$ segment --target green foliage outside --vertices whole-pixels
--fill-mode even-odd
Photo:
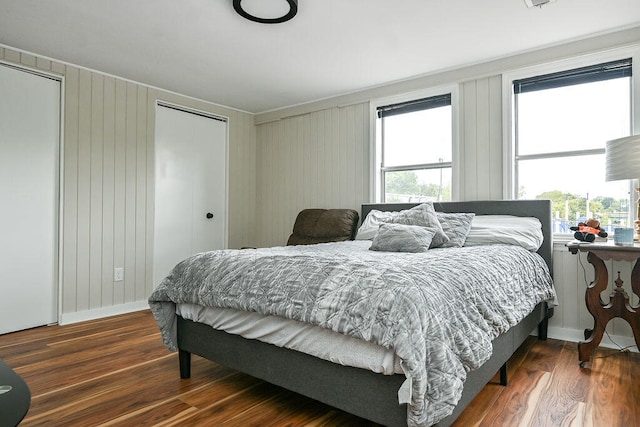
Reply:
[[[548,199],[552,201],[552,210],[554,217],[559,213],[559,218],[564,219],[568,216],[568,223],[576,223],[586,217],[587,213],[587,198],[581,195],[569,194],[557,190],[540,194],[535,198],[540,199]],[[626,221],[629,201],[625,199],[617,200],[610,197],[596,197],[589,200],[589,210],[591,213],[591,217],[598,219],[604,225],[610,224],[614,226],[617,225],[625,225]]]
[[[410,197],[414,202],[420,198],[424,200],[445,201],[451,200],[451,185],[449,181],[441,187],[439,183],[420,183],[417,174],[412,171],[386,173],[385,189],[387,202],[408,202]],[[586,218],[587,212],[587,199],[584,195],[568,194],[558,190],[542,193],[535,198],[540,199],[548,199],[552,201],[552,215],[562,220],[567,220],[568,225],[572,225]],[[628,199],[614,199],[610,197],[595,197],[590,199],[588,209],[592,217],[596,218],[604,225],[627,225]]]
[[[386,197],[385,202],[407,202],[409,197],[415,200],[422,198],[426,200],[443,201],[447,201],[451,200],[451,185],[449,181],[441,186],[440,183],[419,183],[418,176],[414,171],[401,171],[399,172],[391,172],[386,174],[385,189]]]

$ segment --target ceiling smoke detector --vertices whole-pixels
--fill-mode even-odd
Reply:
[[[537,7],[541,7],[546,4],[555,2],[558,0],[524,0],[524,1],[528,8]]]

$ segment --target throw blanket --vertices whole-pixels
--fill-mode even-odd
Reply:
[[[391,253],[368,251],[371,241],[352,241],[337,243],[244,250],[223,250],[198,254],[179,263],[148,299],[161,331],[165,345],[172,350],[177,350],[175,303],[188,303],[258,312],[309,323],[393,349],[402,360],[404,371],[411,380],[412,395],[408,413],[408,425],[431,425],[450,414],[460,398],[467,371],[480,367],[491,355],[493,339],[519,322],[541,301],[552,301],[555,296],[547,266],[541,257],[520,247],[504,245],[435,249],[422,253]]]

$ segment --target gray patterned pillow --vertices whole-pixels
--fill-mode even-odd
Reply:
[[[433,238],[431,245],[432,248],[438,247],[449,241],[449,237],[445,234],[439,221],[432,203],[424,203],[407,210],[402,211],[390,221],[392,223],[435,228],[436,232]]]
[[[445,234],[449,237],[449,241],[441,245],[441,247],[462,247],[471,228],[473,219],[475,215],[474,213],[451,213],[435,212]]]
[[[432,243],[432,239],[436,232],[436,228],[411,225],[384,223],[379,226],[378,231],[373,240],[370,250],[378,251],[397,252],[426,252]]]

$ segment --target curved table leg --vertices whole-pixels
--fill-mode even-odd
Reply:
[[[601,341],[607,324],[613,316],[610,310],[611,304],[606,304],[602,301],[601,294],[608,287],[608,272],[604,261],[591,252],[589,252],[587,258],[588,262],[593,265],[595,272],[595,280],[589,284],[585,293],[585,298],[587,309],[594,319],[594,325],[593,329],[585,329],[585,341],[581,341],[578,345],[580,363],[583,367],[585,362],[589,361],[594,350],[597,348]]]
[[[625,306],[621,315],[631,326],[636,344],[636,346],[640,346],[640,303],[631,306],[628,295],[625,300]],[[631,274],[631,285],[634,294],[640,297],[640,259],[635,264]]]

